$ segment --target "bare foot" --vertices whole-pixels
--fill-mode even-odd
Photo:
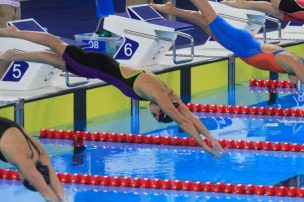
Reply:
[[[13,61],[13,57],[15,53],[13,50],[9,49],[3,52],[0,52],[0,60],[7,61]]]
[[[245,0],[225,0],[220,3],[233,7],[238,8],[245,8]]]
[[[13,33],[18,31],[18,29],[14,26],[9,26],[11,27],[1,28],[0,29],[0,37],[8,37]]]
[[[155,9],[163,13],[170,15],[175,15],[175,11],[176,7],[170,2],[165,3],[167,4],[157,4],[151,3],[150,6],[151,6]]]

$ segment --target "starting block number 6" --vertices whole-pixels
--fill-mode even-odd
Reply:
[[[125,42],[123,44],[120,48],[118,52],[115,57],[115,59],[126,60],[128,60],[132,58],[132,57],[135,53],[139,46],[139,43],[128,38],[125,38]]]

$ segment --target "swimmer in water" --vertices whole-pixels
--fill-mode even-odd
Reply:
[[[298,55],[289,51],[288,51],[277,45],[269,44],[261,44],[246,30],[239,29],[231,25],[222,17],[218,15],[209,3],[205,0],[190,0],[196,6],[199,11],[186,10],[177,8],[171,3],[169,2],[165,4],[157,4],[151,3],[151,6],[155,9],[166,14],[173,15],[183,18],[200,26],[205,32],[211,36],[225,48],[229,50],[239,57],[245,62],[257,68],[279,73],[287,73],[291,82],[295,85],[297,85],[304,82],[304,59]]]
[[[66,200],[65,194],[60,182],[52,166],[48,156],[46,152],[40,144],[33,138],[24,131],[19,125],[8,119],[0,117],[0,160],[7,162],[17,167],[20,177],[23,181],[24,186],[28,189],[34,191],[38,191],[43,197],[46,201],[53,202],[65,202]]]
[[[67,71],[83,77],[100,79],[118,88],[127,96],[137,100],[150,101],[150,109],[152,114],[157,121],[167,123],[173,120],[187,133],[194,138],[199,145],[203,147],[206,151],[219,158],[219,151],[224,154],[224,151],[216,139],[214,139],[202,122],[192,113],[173,90],[166,85],[161,79],[151,72],[136,68],[122,65],[112,58],[103,53],[91,52],[86,52],[78,47],[67,44],[56,37],[48,33],[27,31],[19,31],[14,27],[0,29],[0,37],[8,37],[24,39],[36,43],[49,47],[53,52],[46,51],[34,52],[24,52],[8,50],[0,54],[0,60],[9,61],[13,61],[17,60],[50,64],[64,71]],[[211,147],[202,139],[201,134],[207,138]]]

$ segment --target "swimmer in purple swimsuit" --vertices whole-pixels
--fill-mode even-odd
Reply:
[[[157,76],[150,72],[135,68],[121,65],[112,58],[102,53],[90,52],[85,52],[81,49],[67,44],[56,37],[48,33],[25,31],[19,31],[14,27],[0,29],[0,37],[8,37],[24,39],[36,43],[50,47],[53,52],[42,51],[38,52],[17,52],[9,50],[0,54],[0,60],[9,61],[13,61],[17,60],[44,63],[52,65],[62,70],[71,72],[83,77],[92,78],[97,78],[117,87],[127,96],[133,99],[150,101],[150,109],[155,119],[161,122],[169,122],[173,120],[186,132],[194,138],[198,144],[213,155],[219,157],[217,150],[224,153],[223,149],[217,141],[212,136],[200,120],[193,114],[189,110],[175,92],[170,88]],[[201,138],[200,134],[204,135],[211,143],[212,149]]]
[[[220,3],[222,3],[233,7],[245,9],[250,9],[266,13],[275,17],[281,20],[293,21],[298,22],[303,24],[304,22],[304,0],[271,0],[270,2],[262,1],[255,1],[235,0],[225,0]]]

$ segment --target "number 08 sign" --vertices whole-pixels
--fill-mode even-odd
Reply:
[[[4,76],[2,80],[2,81],[15,82],[19,82],[22,78],[27,70],[29,66],[29,64],[25,62],[21,61],[15,61],[10,65],[8,70],[6,74]]]

